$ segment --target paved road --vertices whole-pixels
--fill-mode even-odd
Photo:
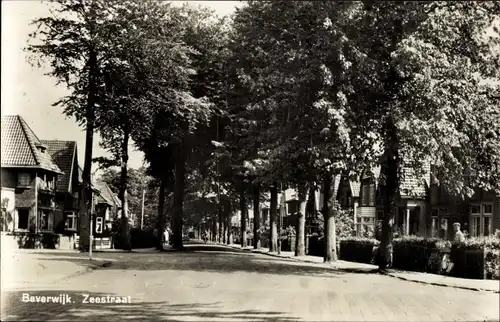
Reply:
[[[71,320],[75,321],[146,320],[181,321],[451,321],[455,320],[472,321],[499,321],[499,294],[485,293],[406,282],[391,277],[375,274],[355,274],[336,272],[321,265],[301,263],[258,254],[244,253],[221,247],[208,249],[203,246],[191,246],[188,252],[113,254],[108,253],[101,256],[112,257],[116,260],[111,266],[50,285],[32,286],[3,292],[2,296],[3,308],[2,320]],[[53,303],[23,303],[22,298],[25,293],[31,296],[57,296],[68,293],[73,303],[64,305]],[[84,294],[105,297],[109,296],[131,297],[132,304],[82,303]],[[79,260],[53,256],[51,260],[62,264],[68,260],[77,265]]]

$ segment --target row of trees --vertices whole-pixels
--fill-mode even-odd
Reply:
[[[231,85],[229,111],[231,122],[223,149],[231,169],[230,178],[240,177],[243,184],[252,185],[255,196],[264,185],[271,193],[271,214],[276,214],[276,189],[278,182],[295,186],[299,194],[300,206],[296,254],[305,255],[304,233],[307,192],[320,186],[325,197],[322,209],[325,220],[326,261],[335,260],[335,213],[332,209],[332,177],[343,174],[356,178],[365,170],[382,165],[382,189],[384,197],[384,215],[382,227],[381,268],[385,268],[389,259],[395,204],[404,174],[420,177],[428,164],[432,164],[434,173],[450,192],[470,197],[474,188],[499,189],[500,162],[499,52],[500,5],[489,2],[387,2],[281,1],[265,2],[249,1],[246,6],[236,12],[233,23],[232,60],[230,69]],[[241,167],[245,160],[254,162],[252,167],[243,167],[247,172],[242,177]],[[259,216],[255,215],[254,227],[259,227]],[[254,209],[259,209],[258,198],[254,198]],[[259,239],[254,230],[254,241]]]
[[[276,248],[278,195],[280,188],[289,186],[297,189],[300,202],[296,254],[305,255],[305,216],[308,194],[320,188],[325,196],[322,208],[325,224],[326,247],[325,261],[335,260],[335,212],[332,207],[332,179],[342,173],[355,178],[375,165],[382,165],[385,214],[382,227],[382,269],[386,265],[392,237],[393,209],[404,172],[420,176],[426,163],[431,163],[440,182],[456,194],[470,195],[473,188],[500,189],[500,117],[498,97],[500,67],[498,26],[500,6],[497,2],[431,2],[249,1],[235,12],[232,20],[218,17],[208,10],[154,1],[108,1],[58,0],[56,16],[37,20],[41,42],[29,46],[30,51],[50,60],[52,75],[69,88],[71,94],[60,101],[66,114],[77,118],[87,130],[84,183],[89,185],[93,132],[98,131],[115,158],[100,163],[121,166],[120,199],[126,199],[128,147],[130,140],[145,154],[150,174],[159,181],[158,230],[165,227],[164,196],[173,195],[172,227],[174,247],[181,247],[184,197],[204,199],[210,191],[225,197],[228,207],[222,208],[222,198],[215,198],[215,208],[194,218],[199,221],[210,212],[223,224],[223,209],[241,208],[241,242],[245,245],[248,196],[252,199],[254,209],[260,209],[263,191],[269,191],[271,199],[271,249]],[[261,221],[258,210],[254,217],[254,246],[258,248]],[[88,233],[88,218],[83,211],[80,240]]]
[[[128,150],[131,140],[145,155],[149,172],[159,182],[158,229],[163,232],[165,224],[164,197],[174,191],[173,220],[174,246],[182,246],[182,211],[186,173],[199,169],[199,176],[205,176],[201,163],[210,148],[206,143],[213,130],[209,122],[219,111],[222,73],[219,65],[224,61],[227,20],[218,18],[209,10],[187,6],[175,6],[166,2],[134,0],[110,1],[59,0],[51,3],[51,15],[33,21],[37,28],[27,49],[34,54],[35,63],[49,63],[51,68],[49,74],[68,88],[69,94],[53,105],[63,107],[66,115],[76,118],[86,130],[86,143],[83,178],[84,188],[80,218],[80,248],[88,251],[90,183],[92,162],[99,162],[103,167],[120,166],[119,194],[122,204],[126,205],[128,181]],[[102,137],[101,144],[111,152],[112,158],[93,158],[92,148],[95,131]],[[127,238],[128,230],[127,209],[123,209],[121,233]]]

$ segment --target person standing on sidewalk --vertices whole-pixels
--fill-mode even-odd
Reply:
[[[451,273],[456,276],[460,275],[461,264],[460,266],[461,251],[465,242],[465,237],[461,229],[461,224],[457,222],[453,224],[454,231],[455,233],[453,241],[450,255],[452,264],[447,273]]]

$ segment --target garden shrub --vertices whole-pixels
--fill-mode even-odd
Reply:
[[[393,239],[393,259],[392,266],[395,268],[414,271],[425,272],[431,271],[436,273],[441,272],[442,252],[451,245],[437,238],[427,238],[415,236],[404,236],[402,237]]]
[[[485,237],[475,237],[467,239],[465,243],[464,266],[465,264],[463,277],[476,278],[499,279],[500,261],[500,239],[496,235]]]
[[[375,258],[376,250],[379,244],[379,241],[373,238],[353,237],[348,237],[340,239],[340,253],[339,259],[344,260],[365,263],[371,264],[375,262]]]
[[[142,248],[148,248],[155,247],[155,238],[152,230],[142,230],[138,228],[131,228],[130,233],[131,245],[133,249]]]
[[[440,274],[443,268],[442,265],[443,255],[451,250],[451,241],[442,240],[437,238],[428,238],[412,236],[405,236],[393,239],[393,267],[406,270]],[[498,279],[500,267],[500,238],[493,236],[485,237],[467,238],[463,247],[458,250],[455,259],[455,273],[457,277],[480,279],[484,278],[491,279]]]

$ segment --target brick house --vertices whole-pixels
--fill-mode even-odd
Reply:
[[[3,231],[26,233],[52,232],[54,228],[56,207],[55,197],[56,193],[56,182],[59,176],[63,174],[48,152],[47,147],[34,133],[21,116],[15,115],[2,116],[1,125],[1,184],[2,212],[7,217],[3,226]]]
[[[80,197],[82,185],[82,181],[78,171],[77,145],[75,141],[44,140],[43,143],[47,146],[49,154],[55,162],[64,173],[57,178],[56,185],[56,197],[55,226],[54,228],[55,232],[67,235],[73,235],[77,233],[78,229],[78,215],[80,207]]]

